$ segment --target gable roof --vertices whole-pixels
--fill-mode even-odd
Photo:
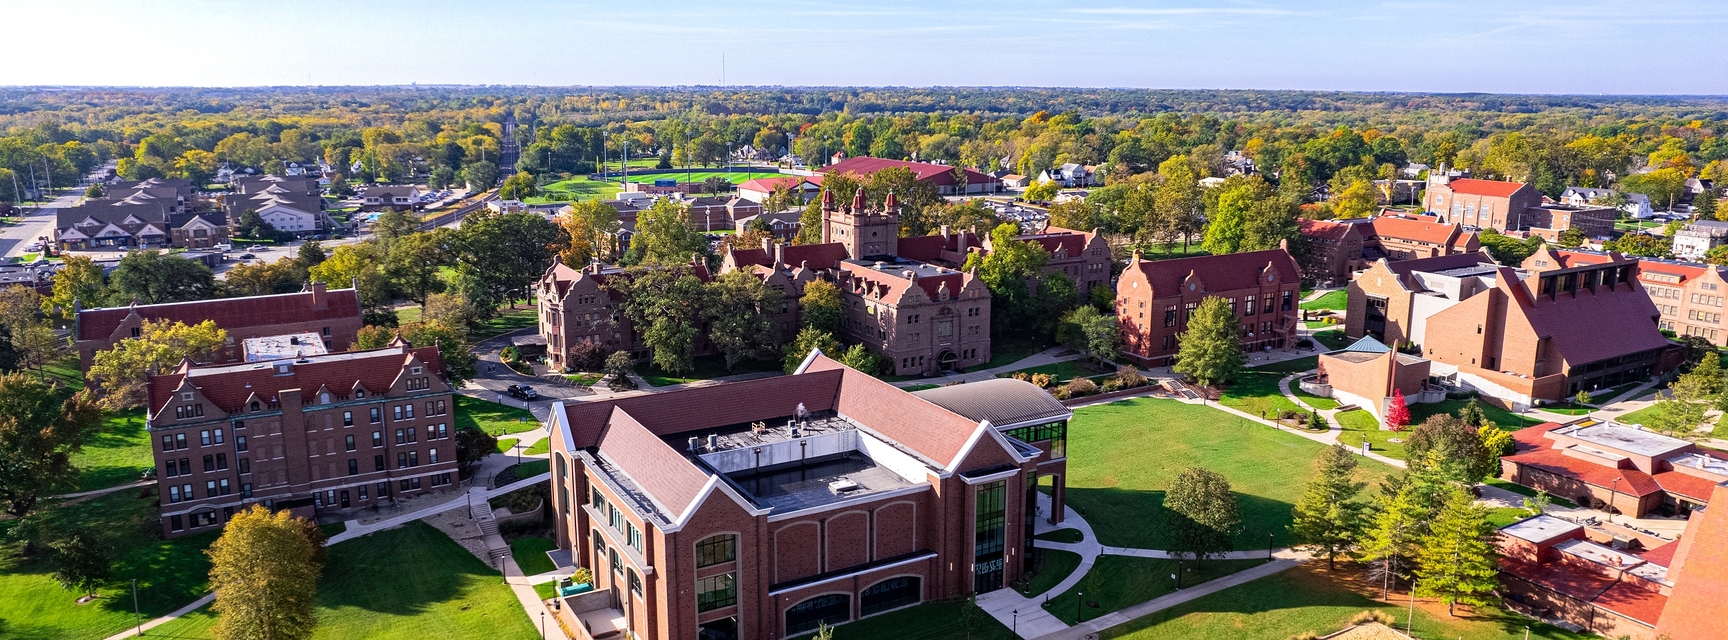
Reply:
[[[952,166],[861,156],[844,160],[820,169],[821,173],[854,173],[864,177],[885,169],[900,167],[911,169],[919,181],[939,186],[946,186],[955,184],[953,173],[958,167]],[[998,179],[976,171],[962,168],[969,185],[997,183]]]
[[[343,396],[358,385],[375,393],[389,389],[399,376],[409,359],[417,359],[437,375],[443,375],[443,362],[436,346],[419,347],[392,346],[373,350],[312,356],[293,361],[290,374],[279,374],[275,367],[286,360],[191,368],[187,371],[149,377],[147,389],[150,410],[153,414],[167,402],[183,380],[190,379],[203,396],[225,412],[237,414],[254,394],[266,402],[276,402],[280,391],[299,389],[302,404],[309,404],[321,387]]]
[[[847,258],[845,245],[838,243],[822,243],[805,245],[786,245],[783,250],[785,266],[794,267],[807,265],[814,269],[829,269],[836,268],[841,260]],[[773,257],[767,252],[759,248],[750,249],[729,249],[735,264],[742,266],[750,265],[773,266]]]
[[[1370,223],[1373,231],[1377,236],[1424,242],[1442,246],[1448,245],[1459,232],[1459,226],[1391,216],[1379,216]]]
[[[221,328],[229,330],[251,327],[361,317],[361,307],[355,289],[326,290],[322,295],[327,302],[321,309],[315,304],[316,293],[311,291],[272,295],[80,310],[76,322],[78,340],[104,340],[109,338],[128,316],[135,312],[145,320],[164,320],[195,324],[207,319],[212,320]]]
[[[1447,186],[1456,193],[1497,197],[1509,197],[1528,185],[1524,183],[1487,180],[1468,178],[1458,178],[1450,181]]]
[[[1277,271],[1281,283],[1300,282],[1297,264],[1287,251],[1280,248],[1253,252],[1152,261],[1142,260],[1128,268],[1142,271],[1157,296],[1173,295],[1180,290],[1182,282],[1191,274],[1196,275],[1209,291],[1223,291],[1258,287],[1261,273],[1269,264]]]
[[[847,367],[817,352],[804,371],[811,372],[839,371],[841,376],[839,393],[834,406],[835,410],[942,467],[952,470],[976,439],[977,432],[984,426],[926,399],[906,392],[874,377]]]
[[[1299,219],[1299,231],[1302,235],[1314,238],[1333,240],[1343,239],[1354,228],[1354,224],[1310,219]]]

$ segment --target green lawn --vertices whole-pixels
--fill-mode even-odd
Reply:
[[[1323,563],[1311,563],[1225,590],[1150,615],[1104,632],[1103,637],[1139,640],[1179,640],[1225,638],[1236,640],[1282,640],[1307,632],[1326,634],[1342,629],[1353,616],[1365,610],[1380,610],[1393,615],[1400,630],[1409,619],[1407,596],[1395,591],[1390,602],[1382,602],[1364,594],[1373,590],[1371,585],[1344,583],[1334,577],[1353,579],[1364,573],[1360,568],[1342,566],[1335,575],[1323,571]],[[1470,613],[1453,618],[1445,615],[1445,606],[1429,600],[1418,599],[1413,629],[1415,637],[1427,639],[1502,640],[1522,638],[1525,625],[1529,625],[1531,640],[1584,640],[1598,636],[1572,633],[1496,608]]]
[[[1419,424],[1431,416],[1442,413],[1455,416],[1470,401],[1446,399],[1440,402],[1415,404],[1408,405],[1411,415],[1411,425]],[[1485,402],[1478,400],[1478,405],[1490,421],[1504,428],[1514,430],[1542,423],[1545,421],[1534,418],[1527,418]]]
[[[1225,405],[1258,416],[1273,416],[1268,412],[1283,411],[1307,412],[1304,408],[1298,406],[1283,395],[1279,388],[1279,380],[1285,376],[1288,372],[1266,369],[1247,369],[1237,375],[1235,382],[1223,391],[1219,401]]]
[[[0,622],[5,623],[0,637],[26,639],[98,639],[122,631],[135,622],[129,580],[138,579],[138,607],[146,619],[162,616],[202,596],[207,590],[209,562],[203,552],[217,535],[214,531],[167,541],[160,539],[160,523],[154,498],[139,498],[136,491],[121,491],[75,504],[47,506],[30,518],[48,531],[92,533],[113,551],[111,586],[100,590],[100,599],[84,606],[73,603],[80,594],[65,591],[50,577],[51,563],[40,554],[22,557],[12,535],[17,520],[0,520],[0,584]]]
[[[1036,596],[1049,591],[1075,571],[1079,566],[1081,559],[1080,555],[1071,552],[1048,549],[1038,549],[1038,553],[1042,554],[1042,568],[1029,580],[1024,596]]]
[[[1285,374],[1303,372],[1314,370],[1318,368],[1318,355],[1291,359],[1270,363],[1250,366],[1245,370],[1252,371],[1265,371],[1285,373]]]
[[[549,472],[549,460],[532,460],[526,461],[508,468],[514,472],[514,477],[518,480],[531,477]]]
[[[777,177],[781,174],[757,169],[747,170],[743,167],[735,167],[730,173],[722,169],[718,170],[693,168],[687,173],[681,170],[674,173],[665,173],[634,175],[629,176],[628,183],[652,184],[655,180],[674,179],[680,183],[691,182],[700,183],[711,177],[719,177],[728,179],[734,184],[740,184],[749,180],[757,178]]]
[[[1410,434],[1409,430],[1402,432],[1395,432],[1381,429],[1379,421],[1371,414],[1365,410],[1359,409],[1333,414],[1343,431],[1339,437],[1339,442],[1355,451],[1359,451],[1361,444],[1365,437],[1369,441],[1374,452],[1401,460],[1406,458],[1405,442],[1390,442],[1391,439],[1407,440]]]
[[[1339,402],[1331,398],[1326,398],[1314,395],[1302,390],[1300,387],[1293,383],[1290,386],[1292,393],[1309,405],[1320,410],[1325,410],[1334,409],[1341,405]]]
[[[605,375],[601,373],[582,373],[565,376],[566,380],[575,385],[583,387],[590,387],[599,382]]]
[[[149,432],[145,429],[143,408],[137,408],[109,415],[104,422],[104,430],[84,445],[81,452],[72,456],[71,462],[79,471],[78,481],[72,492],[90,491],[138,481],[143,473],[154,465]]]
[[[1347,309],[1348,295],[1346,290],[1341,289],[1328,292],[1313,300],[1300,303],[1300,310],[1334,310],[1339,311]]]
[[[1625,424],[1643,425],[1649,421],[1657,418],[1664,409],[1661,408],[1657,405],[1653,404],[1642,409],[1621,415],[1613,420]]]
[[[497,449],[499,453],[504,453],[509,451],[518,441],[516,438],[500,438],[497,442],[498,444]]]
[[[381,532],[332,546],[316,597],[317,626],[312,637],[316,640],[344,640],[352,638],[418,640],[433,638],[486,638],[531,640],[540,636],[538,630],[498,574],[436,529],[417,521],[396,529]],[[207,606],[190,615],[148,632],[146,636],[185,639],[211,638],[210,629],[217,619]]]
[[[572,178],[540,186],[541,195],[528,198],[524,201],[531,204],[542,204],[546,203],[595,200],[612,200],[623,188],[618,182],[589,180],[585,175]]]
[[[395,313],[399,324],[403,325],[416,323],[421,321],[423,317],[422,312],[424,311],[418,306],[408,306],[395,309]]]
[[[526,455],[534,455],[545,454],[549,452],[549,448],[550,438],[542,438],[523,452]]]
[[[1141,258],[1145,260],[1157,260],[1174,259],[1212,255],[1200,247],[1199,243],[1195,242],[1185,248],[1179,243],[1172,247],[1170,251],[1166,252],[1163,247],[1155,246],[1141,246]]]
[[[1289,546],[1291,510],[1312,474],[1312,461],[1322,453],[1324,445],[1207,407],[1160,399],[1139,398],[1077,409],[1069,429],[1069,504],[1086,515],[1102,545],[1161,549],[1174,546],[1162,525],[1169,516],[1162,507],[1163,490],[1174,476],[1189,466],[1200,466],[1227,476],[1239,498],[1244,528],[1236,544],[1243,549],[1263,549],[1270,533],[1276,546]],[[1363,459],[1358,480],[1374,483],[1391,471],[1389,466]]]
[[[1178,561],[1124,556],[1104,555],[1098,557],[1092,569],[1072,589],[1047,601],[1042,607],[1068,625],[1077,624],[1076,615],[1083,609],[1084,618],[1090,620],[1176,591],[1177,584],[1169,577],[1177,572]],[[1219,577],[1264,564],[1265,560],[1209,560],[1197,566],[1191,560],[1181,562],[1183,587],[1190,587]],[[1087,603],[1098,603],[1097,608],[1079,606],[1082,600]]]
[[[1053,345],[1042,341],[1023,339],[1006,340],[998,344],[991,344],[991,360],[978,368],[982,369],[990,369],[1008,365],[1031,356]]]
[[[518,433],[538,428],[540,423],[529,411],[492,402],[461,395],[455,395],[455,421],[456,428],[474,428],[493,435]]]
[[[1643,384],[1643,382],[1628,383],[1611,388],[1592,392],[1592,401],[1599,405],[1607,402]]]
[[[915,385],[902,387],[903,391],[912,392],[936,388],[940,387],[942,385],[932,384],[923,384],[919,385]]]
[[[1316,341],[1319,345],[1328,350],[1339,350],[1349,345],[1354,341],[1347,337],[1344,331],[1340,329],[1338,330],[1332,330],[1322,331],[1311,334],[1311,338]]]
[[[552,571],[556,568],[546,553],[556,548],[556,543],[549,539],[540,537],[522,537],[511,541],[510,545],[513,557],[524,575],[530,576]]]
[[[533,585],[535,591],[537,595],[542,601],[553,598],[556,594],[557,581],[552,581]]]
[[[1021,369],[1013,372],[998,374],[998,378],[1009,378],[1018,373],[1024,373],[1028,375],[1039,374],[1048,374],[1053,376],[1058,383],[1067,381],[1075,377],[1087,377],[1114,372],[1099,369],[1090,360],[1070,360]]]
[[[471,344],[476,344],[485,340],[521,329],[535,327],[538,322],[538,312],[536,307],[531,305],[521,308],[506,309],[496,317],[481,322],[469,332],[469,340]]]
[[[1571,401],[1543,405],[1539,410],[1562,415],[1577,416],[1586,415],[1596,410],[1595,407],[1577,404]]]
[[[956,600],[929,602],[832,627],[834,640],[952,640],[969,637],[978,640],[1009,638],[1010,630],[983,611],[974,607],[970,616],[964,613],[966,601]],[[810,640],[814,632],[797,637],[797,640]]]
[[[1071,528],[1063,528],[1036,535],[1034,539],[1063,543],[1077,543],[1083,541],[1084,535],[1079,529]]]
[[[640,372],[641,377],[651,386],[667,386],[737,374],[781,371],[782,363],[778,360],[746,360],[735,363],[730,371],[726,370],[723,356],[714,355],[694,358],[694,367],[691,371],[675,375],[652,366]]]

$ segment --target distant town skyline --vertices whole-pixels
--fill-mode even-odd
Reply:
[[[952,1],[804,2],[773,0],[703,3],[680,0],[648,4],[499,0],[479,6],[447,0],[296,3],[291,9],[276,4],[210,0],[161,1],[71,0],[49,3],[0,0],[0,13],[16,26],[0,44],[0,85],[201,86],[458,84],[543,85],[1049,86],[1583,94],[1728,94],[1728,74],[1719,73],[1728,42],[1714,35],[1728,25],[1728,6],[1696,0],[1536,2],[1339,0],[1333,2],[1221,1],[1033,3]]]

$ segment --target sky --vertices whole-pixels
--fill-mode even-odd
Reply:
[[[1597,94],[1728,94],[1728,0],[1513,0],[1385,1],[1099,0],[962,2],[951,0],[755,0],[560,2],[523,0],[453,1],[0,0],[0,14],[10,23],[0,34],[0,85],[209,86],[430,84],[527,85],[1053,86]]]

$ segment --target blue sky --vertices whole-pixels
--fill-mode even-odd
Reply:
[[[1366,1],[1108,0],[961,2],[948,0],[802,1],[797,0],[585,2],[494,0],[483,2],[140,0],[0,0],[0,14],[10,22],[0,43],[0,84],[126,85],[427,84],[640,85],[720,84],[724,54],[726,82],[736,85],[1003,85],[1436,91],[1440,92],[1728,94],[1728,2],[1696,0],[1536,0]]]

